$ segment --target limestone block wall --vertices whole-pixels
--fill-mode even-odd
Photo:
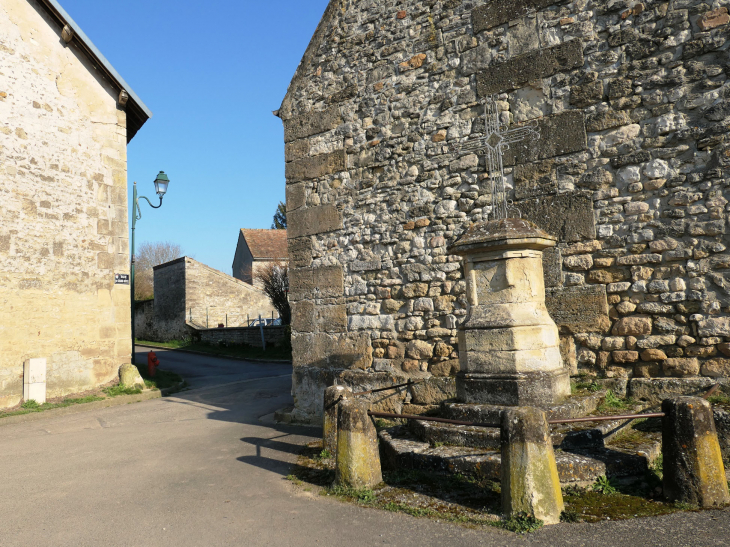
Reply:
[[[726,248],[729,149],[728,1],[520,0],[438,1],[332,0],[303,58],[279,112],[285,126],[289,253],[294,314],[294,393],[303,418],[319,411],[311,399],[334,370],[348,369],[412,376],[451,375],[459,349],[455,332],[467,312],[461,263],[445,251],[470,222],[486,218],[492,202],[482,155],[450,152],[449,146],[484,133],[482,98],[496,95],[502,123],[513,128],[529,122],[540,129],[540,138],[514,144],[504,160],[510,195],[521,215],[559,238],[559,246],[544,257],[548,309],[561,330],[563,357],[572,369],[610,377],[686,377],[730,374],[730,256]]]
[[[130,287],[114,284],[114,273],[129,273],[126,159],[127,132],[125,111],[117,107],[117,92],[74,47],[64,47],[59,30],[33,0],[4,0],[0,6],[0,304],[0,409],[19,404],[23,394],[23,361],[41,356],[48,359],[47,386],[49,398],[86,390],[114,379],[119,366],[130,360]]]
[[[221,324],[231,327],[247,327],[249,316],[252,320],[261,314],[265,319],[279,316],[264,293],[248,284],[187,257],[183,257],[154,268],[155,299],[152,304],[138,305],[135,313],[136,337],[154,341],[179,340],[190,336],[198,329],[214,328]]]

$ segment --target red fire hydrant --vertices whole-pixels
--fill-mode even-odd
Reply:
[[[150,377],[154,377],[156,374],[156,370],[160,363],[159,359],[157,357],[155,352],[151,351],[147,355],[148,365],[148,373]]]

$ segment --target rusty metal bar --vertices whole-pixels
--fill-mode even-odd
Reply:
[[[500,428],[500,424],[494,424],[475,422],[471,422],[441,418],[404,414],[398,414],[368,411],[368,414],[373,417],[427,421],[457,425],[480,427]],[[610,416],[595,416],[580,418],[549,420],[548,424],[552,425],[566,423],[592,422],[647,418],[664,417],[665,413],[648,413],[646,414],[620,415]]]
[[[716,383],[715,385],[711,387],[709,391],[702,397],[705,399],[707,399],[715,393],[719,388],[721,384],[720,383]]]
[[[368,414],[372,417],[390,418],[412,420],[428,421],[456,425],[473,426],[480,427],[499,428],[501,424],[493,424],[473,422],[469,422],[449,419],[423,416],[416,415],[375,412],[369,411]]]
[[[370,394],[384,391],[397,389],[403,387],[415,385],[423,382],[425,380],[420,380],[416,382],[407,381],[409,382],[388,387],[380,388],[359,392],[353,393],[354,396]]]
[[[610,416],[591,416],[580,418],[549,420],[548,424],[576,423],[583,422],[607,421],[645,418],[664,417],[665,413],[648,413],[646,414],[620,415]]]

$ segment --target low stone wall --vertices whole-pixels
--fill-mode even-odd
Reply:
[[[234,328],[199,329],[195,332],[201,342],[213,345],[247,345],[257,347],[262,347],[261,331],[261,327],[238,327]],[[264,336],[267,345],[278,345],[285,341],[286,333],[287,330],[285,326],[268,326],[263,328]]]

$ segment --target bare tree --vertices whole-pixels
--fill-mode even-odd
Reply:
[[[255,270],[254,274],[254,278],[262,283],[262,290],[269,297],[272,304],[277,311],[284,325],[289,325],[291,321],[291,309],[288,300],[289,281],[288,278],[288,266],[286,262],[274,261],[276,262],[270,262]]]
[[[143,300],[152,298],[154,293],[153,267],[162,264],[183,256],[183,251],[180,245],[169,242],[145,242],[140,244],[135,255],[135,300]]]

